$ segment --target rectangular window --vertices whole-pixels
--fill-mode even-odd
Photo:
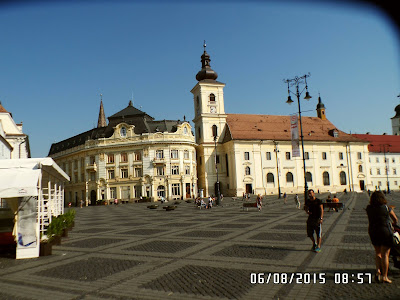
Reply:
[[[395,163],[395,158],[392,158],[392,163]]]
[[[378,186],[381,186],[382,185],[380,180],[379,182],[378,180]]]
[[[135,177],[142,177],[142,168],[136,168],[134,169],[135,173]]]
[[[394,185],[397,186],[398,184],[398,182],[396,181],[394,181]]]
[[[115,174],[114,170],[108,170],[108,179],[114,179],[115,178]]]
[[[185,173],[186,175],[190,175],[190,166],[185,166]]]
[[[271,152],[266,152],[266,158],[267,160],[271,160]]]
[[[139,151],[135,151],[134,154],[134,160],[137,161],[141,161],[141,152]]]
[[[377,175],[380,175],[380,169],[378,167],[377,171]]]
[[[111,187],[110,190],[110,197],[111,199],[115,199],[117,197],[116,188],[117,187]]]
[[[164,167],[162,166],[157,166],[156,173],[157,171],[157,176],[164,176]]]
[[[90,156],[90,160],[89,158],[90,162],[90,166],[91,165],[95,164],[95,156]]]
[[[305,152],[304,156],[305,160],[309,160],[309,152]]]
[[[379,158],[377,156],[376,161],[378,164],[379,162]]]
[[[362,154],[363,153],[359,152],[357,154],[358,159],[362,159]]]
[[[188,150],[184,150],[184,159],[189,159],[189,151]]]
[[[322,152],[322,159],[325,160],[327,159],[327,153],[326,152]]]
[[[343,152],[339,152],[339,160],[343,160],[344,159],[344,155]]]
[[[291,153],[290,152],[286,152],[286,160],[290,160],[291,158]]]
[[[179,166],[177,165],[172,165],[171,168],[171,174],[174,175],[179,175]]]
[[[163,159],[164,157],[164,155],[163,150],[156,150],[156,159]]]
[[[179,196],[180,194],[180,185],[179,183],[176,183],[172,184],[172,195],[175,196]]]
[[[397,175],[397,171],[394,167],[393,171],[393,175]]]
[[[244,160],[250,160],[249,153],[250,152],[244,152]]]
[[[128,169],[121,169],[121,178],[128,178]]]
[[[107,163],[114,163],[114,154],[108,154],[107,157]]]
[[[178,159],[179,158],[178,155],[178,150],[171,150],[171,159]]]
[[[128,162],[128,157],[127,153],[121,153],[121,161],[119,162],[123,162],[124,164],[124,162]]]

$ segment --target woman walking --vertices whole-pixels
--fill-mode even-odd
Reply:
[[[387,206],[387,201],[383,193],[379,191],[374,191],[370,198],[370,202],[366,209],[369,222],[368,232],[372,243],[375,249],[375,253],[376,271],[375,280],[379,282],[392,283],[392,281],[388,278],[389,258],[390,249],[393,245],[393,241],[392,236],[393,232],[391,224],[392,222],[396,224],[398,220],[393,210]]]

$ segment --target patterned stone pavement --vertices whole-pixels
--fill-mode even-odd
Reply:
[[[195,208],[193,203],[179,202],[176,210],[148,209],[146,204],[129,204],[76,208],[77,214],[75,227],[59,246],[53,246],[53,255],[36,259],[16,260],[0,256],[0,299],[210,299],[400,299],[400,271],[391,264],[389,277],[393,279],[393,284],[368,283],[368,274],[374,274],[374,252],[367,233],[368,222],[364,209],[368,202],[367,194],[348,193],[338,195],[345,204],[345,210],[324,212],[322,253],[310,252],[311,244],[305,233],[305,223],[307,216],[303,210],[297,210],[290,196],[287,204],[273,196],[268,196],[262,211],[241,209],[242,200],[225,198],[222,206],[207,210]],[[400,207],[400,192],[388,196],[390,204]],[[319,195],[322,200],[327,195]]]

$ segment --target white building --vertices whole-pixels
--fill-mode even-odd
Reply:
[[[12,117],[12,114],[5,109],[0,102],[0,157],[3,158],[19,159],[24,158],[31,158],[30,152],[29,139],[27,135],[23,133],[22,127],[22,123],[16,124]],[[8,143],[2,142],[3,138]]]
[[[194,104],[195,116],[194,120],[196,136],[199,189],[204,189],[206,195],[216,194],[217,175],[220,183],[220,192],[225,195],[239,196],[244,193],[267,194],[277,194],[279,190],[283,193],[300,193],[304,191],[304,181],[303,162],[301,157],[292,158],[290,116],[234,114],[226,114],[223,89],[226,84],[216,81],[218,74],[210,68],[210,57],[205,50],[201,57],[202,68],[195,77],[199,81],[191,91],[194,97]],[[347,190],[358,191],[366,189],[369,178],[367,163],[368,159],[368,143],[338,129],[326,118],[324,106],[320,98],[317,107],[317,117],[302,117],[306,166],[306,175],[308,187],[322,192]]]
[[[369,189],[374,190],[396,190],[400,189],[400,135],[389,135],[353,134],[358,138],[362,139],[370,143],[368,147],[369,151],[368,169],[370,180],[369,185]]]
[[[190,124],[186,121],[172,120],[163,120],[157,121],[146,113],[135,108],[130,100],[127,107],[108,118],[108,126],[105,118],[103,106],[101,101],[98,123],[98,127],[52,145],[49,154],[71,178],[71,182],[65,185],[66,201],[77,205],[82,200],[95,204],[99,200],[109,201],[115,198],[125,201],[147,197],[157,201],[164,197],[168,199],[183,199],[192,198],[197,192],[197,172],[195,148],[195,141]]]

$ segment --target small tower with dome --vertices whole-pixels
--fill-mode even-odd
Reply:
[[[392,134],[395,135],[400,135],[400,104],[396,106],[394,110],[396,112],[395,116],[391,118],[392,126]],[[400,95],[398,96],[399,98],[400,96]]]

